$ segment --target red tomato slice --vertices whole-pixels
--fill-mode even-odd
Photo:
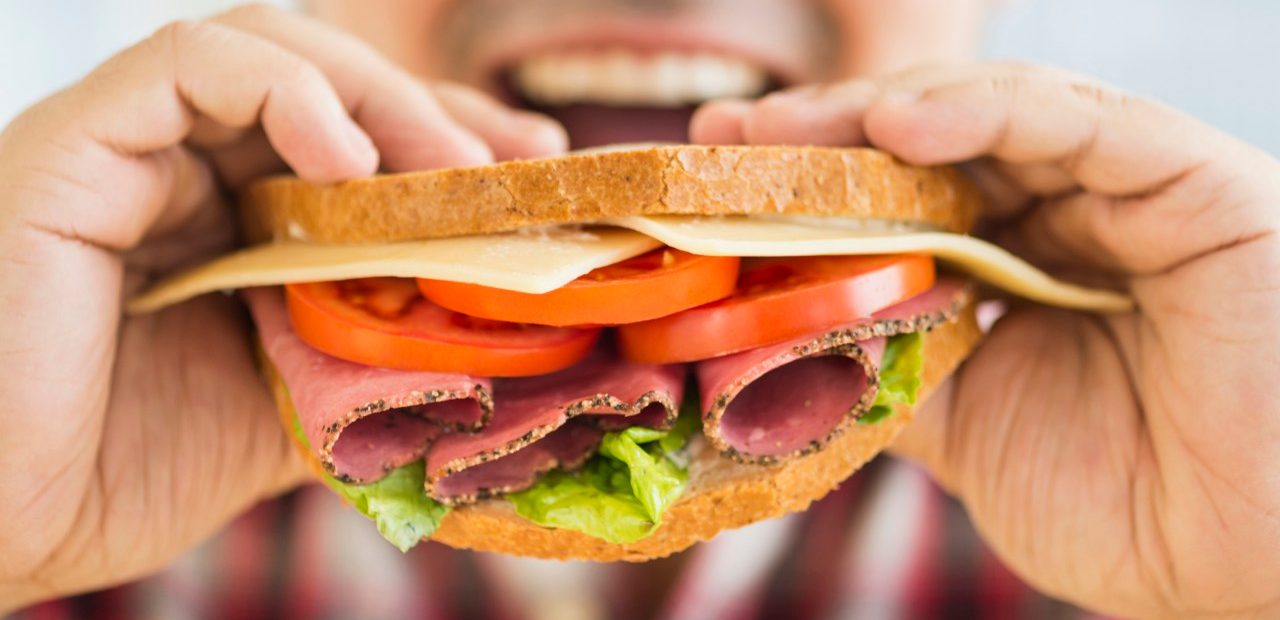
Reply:
[[[743,265],[734,296],[659,319],[618,327],[618,342],[623,356],[644,363],[668,363],[696,361],[781,342],[857,320],[928,290],[936,279],[933,258],[926,255],[822,256],[762,260]]]
[[[468,315],[497,320],[557,326],[584,325],[612,325],[638,322],[668,315],[726,297],[734,291],[740,259],[736,257],[717,257],[699,256],[668,248],[663,248],[595,270],[554,291],[542,294],[529,294],[471,284],[432,280],[419,280],[418,285],[423,295],[439,305]]]
[[[412,279],[372,278],[355,280],[286,285],[286,298],[294,331],[311,346],[341,359],[378,367],[441,372],[454,372],[483,376],[527,376],[552,372],[572,365],[588,354],[599,335],[599,330],[569,329],[501,322],[471,317],[445,309],[421,297]]]

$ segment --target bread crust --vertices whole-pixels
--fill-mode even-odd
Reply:
[[[967,233],[978,213],[981,199],[973,185],[951,167],[916,167],[880,151],[864,148],[701,146],[681,145],[576,154],[553,158],[511,161],[487,166],[385,175],[318,186],[292,177],[274,177],[252,184],[241,197],[242,229],[252,242],[286,238],[327,243],[389,242],[508,231],[530,226],[588,222],[633,215],[693,214],[698,215],[794,214],[887,219],[928,224],[949,232]]]
[[[431,539],[454,547],[541,558],[601,561],[645,561],[663,557],[715,536],[719,532],[805,509],[813,502],[823,497],[893,441],[914,416],[910,408],[900,406],[898,414],[874,425],[855,425],[820,452],[773,466],[743,465],[720,456],[700,435],[694,439],[689,488],[664,516],[664,524],[650,536],[632,544],[618,545],[571,530],[543,528],[519,516],[506,500],[492,499],[452,510]],[[961,312],[957,321],[939,326],[925,336],[925,364],[920,395],[921,402],[964,360],[981,338],[972,303]],[[287,391],[272,367],[264,360],[265,372],[273,386],[283,424],[292,424],[292,407]],[[297,446],[316,472],[321,471],[313,454]]]

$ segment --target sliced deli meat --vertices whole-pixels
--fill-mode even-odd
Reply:
[[[623,360],[607,347],[601,347],[590,358],[568,369],[543,376],[494,380],[494,414],[489,424],[477,433],[454,433],[441,436],[427,453],[427,486],[429,495],[445,503],[463,503],[498,493],[519,490],[532,484],[542,469],[528,469],[520,482],[514,481],[512,462],[544,464],[550,460],[528,454],[533,448],[544,454],[554,452],[562,458],[567,452],[542,445],[550,438],[578,445],[558,436],[570,433],[580,438],[589,434],[585,430],[559,431],[582,428],[597,431],[602,428],[612,429],[639,424],[656,428],[667,428],[675,421],[683,394],[685,369],[682,365],[648,365]],[[483,472],[502,470],[501,479],[485,480]],[[464,482],[454,481],[461,475]]]
[[[819,450],[865,413],[874,402],[879,378],[879,362],[887,336],[926,330],[954,319],[973,295],[970,286],[955,279],[939,279],[930,290],[879,312],[866,319],[786,342],[700,362],[695,365],[702,401],[704,431],[709,441],[724,455],[745,463],[770,464]]]
[[[297,337],[291,327],[281,292],[278,288],[257,288],[244,291],[258,329],[262,348],[290,390],[301,427],[313,451],[330,475],[343,482],[361,484],[377,481],[391,470],[422,458],[434,440],[451,430],[475,430],[485,425],[493,411],[491,380],[459,374],[407,371],[379,368],[341,360],[316,350]]]
[[[332,357],[309,346],[294,334],[280,290],[259,288],[245,291],[264,350],[289,388],[301,427],[318,459],[329,473],[342,482],[361,484],[377,481],[390,470],[426,457],[428,495],[455,505],[530,486],[541,473],[556,467],[575,468],[593,453],[605,430],[640,424],[667,429],[675,419],[683,394],[685,367],[647,365],[622,360],[608,347],[599,347],[588,359],[568,369],[536,377],[494,380],[457,374],[395,370],[362,365]],[[605,425],[603,419],[625,420]]]
[[[434,498],[451,505],[464,504],[503,493],[525,489],[532,485],[541,474],[557,468],[572,470],[582,465],[596,451],[605,431],[583,421],[571,421],[542,438],[510,454],[470,467],[428,483]]]
[[[741,462],[767,464],[818,450],[837,435],[874,401],[878,376],[877,363],[884,344],[884,338],[859,339],[853,334],[835,330],[812,336],[701,362],[696,366],[702,398],[704,432],[713,445],[725,455]]]

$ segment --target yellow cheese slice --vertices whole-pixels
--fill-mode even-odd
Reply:
[[[737,216],[638,216],[612,219],[609,223],[649,235],[674,248],[700,255],[757,257],[912,253],[929,253],[944,262],[1011,293],[1042,303],[1074,309],[1107,312],[1123,312],[1133,309],[1133,301],[1125,295],[1111,291],[1088,288],[1057,280],[999,247],[971,236],[921,230],[911,226],[882,221],[851,220],[838,218],[788,217],[752,218]]]
[[[533,229],[515,233],[451,238],[399,243],[358,245],[321,245],[298,242],[271,243],[247,248],[217,259],[166,280],[128,301],[126,308],[129,313],[146,313],[213,291],[296,282],[335,280],[377,276],[416,277],[464,282],[528,293],[544,293],[562,286],[596,268],[630,258],[662,245],[649,236],[620,228],[596,227],[590,228],[558,227]]]
[[[353,245],[317,245],[294,241],[257,245],[220,258],[162,282],[127,302],[129,313],[146,313],[212,291],[299,282],[382,276],[430,278],[470,283],[528,293],[546,293],[596,268],[635,256],[664,244],[695,254],[718,256],[781,256],[925,253],[1011,293],[1046,304],[1091,311],[1121,312],[1133,309],[1133,301],[1123,294],[1061,282],[999,247],[973,237],[927,230],[906,224],[875,220],[783,216],[769,217],[715,216],[638,216],[608,220],[607,226],[538,228],[514,233],[449,238],[400,243]]]

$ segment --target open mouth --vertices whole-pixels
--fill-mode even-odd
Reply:
[[[501,72],[501,81],[517,105],[546,114],[561,122],[569,133],[572,149],[620,143],[653,142],[687,142],[689,121],[697,106],[713,99],[758,97],[780,84],[761,64],[720,52],[679,50],[642,51],[621,47],[543,51],[517,61]]]

